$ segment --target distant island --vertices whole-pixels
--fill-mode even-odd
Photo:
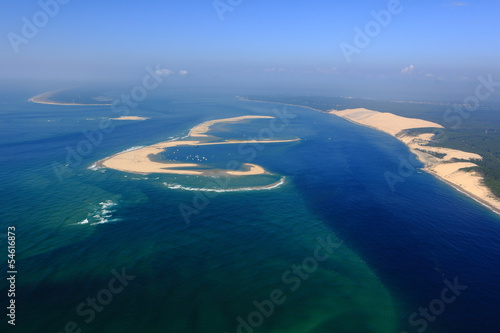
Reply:
[[[445,133],[446,128],[440,124],[426,120],[406,117],[387,112],[381,112],[360,108],[338,110],[328,107],[327,103],[323,104],[325,99],[321,99],[322,109],[315,109],[314,97],[305,97],[298,103],[284,97],[258,97],[240,97],[242,100],[277,103],[310,108],[316,111],[327,113],[341,117],[357,124],[373,128],[387,133],[406,144],[425,166],[424,170],[444,181],[496,212],[500,214],[500,200],[498,183],[499,179],[491,176],[491,164],[485,164],[483,156],[487,155],[479,149],[477,153],[464,151],[452,148],[449,139],[455,137],[451,134],[442,142],[437,143],[433,140],[436,135],[436,128]],[[339,107],[344,101],[337,99],[335,107]],[[468,150],[475,150],[461,145]],[[497,166],[493,164],[493,169]]]
[[[82,97],[82,95],[76,93],[70,89],[62,89],[46,92],[28,99],[28,101],[35,103],[42,104],[56,105],[77,106],[85,106],[90,105],[99,106],[112,105],[110,98],[104,96],[92,97]],[[69,98],[72,101],[68,101]]]

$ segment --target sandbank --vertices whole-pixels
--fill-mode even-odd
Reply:
[[[77,106],[101,106],[112,105],[112,103],[91,103],[85,104],[70,102],[61,102],[55,101],[51,99],[55,94],[64,90],[66,89],[61,89],[63,90],[57,90],[44,93],[33,97],[27,100],[34,103],[42,104],[55,105]]]
[[[149,119],[151,118],[136,116],[120,116],[122,117],[115,118],[111,118],[109,119],[114,120],[127,121],[125,120],[132,121],[140,121]]]
[[[108,168],[126,172],[143,174],[156,173],[211,176],[216,175],[241,176],[270,174],[264,168],[256,164],[246,163],[242,164],[240,170],[224,169],[216,169],[209,166],[197,163],[189,163],[153,161],[151,158],[169,148],[187,146],[219,145],[224,144],[259,143],[270,143],[293,142],[301,139],[281,140],[232,140],[211,142],[209,139],[201,140],[192,137],[210,137],[204,133],[208,131],[210,126],[216,123],[241,121],[246,119],[265,118],[274,118],[265,116],[245,116],[241,117],[214,120],[206,122],[195,127],[196,131],[190,130],[195,135],[190,134],[188,139],[184,141],[179,140],[163,142],[135,150],[123,152],[97,162],[97,165]]]
[[[209,131],[210,127],[218,123],[226,123],[237,122],[250,119],[263,119],[274,118],[271,116],[242,116],[238,117],[228,118],[207,121],[196,126],[191,129],[189,133],[189,137],[210,137],[206,133]]]

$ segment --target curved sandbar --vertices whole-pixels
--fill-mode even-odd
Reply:
[[[161,162],[150,160],[153,156],[163,152],[167,148],[184,146],[203,145],[238,144],[243,143],[270,143],[293,142],[301,139],[281,140],[233,140],[213,142],[207,141],[195,140],[180,141],[169,141],[163,142],[131,151],[120,153],[98,162],[98,165],[108,168],[133,173],[147,174],[152,173],[160,173],[190,175],[217,175],[240,176],[268,174],[266,170],[260,166],[254,164],[246,163],[242,164],[242,170],[224,169],[207,169],[206,165],[194,163],[177,163]],[[224,118],[214,121],[210,121],[202,124],[195,127],[194,135],[210,137],[204,133],[208,131],[210,126],[216,123],[226,122]],[[245,117],[228,118],[229,123],[242,120],[260,118],[274,118],[266,116],[243,116]],[[205,168],[204,170],[190,169],[191,168]]]
[[[85,104],[70,102],[61,102],[55,101],[51,99],[55,94],[63,91],[67,89],[60,89],[62,90],[57,90],[44,93],[33,97],[27,100],[34,103],[42,104],[55,105],[77,106],[86,106],[90,105],[97,106],[101,106],[112,105],[112,103],[91,103]]]
[[[189,137],[210,137],[205,133],[209,131],[210,127],[218,123],[227,123],[236,122],[244,120],[255,119],[271,119],[275,117],[269,116],[241,116],[239,117],[227,118],[207,121],[196,126],[191,129],[189,133]]]
[[[463,170],[472,167],[477,167],[477,165],[471,162],[459,162],[456,160],[465,160],[470,161],[483,159],[480,155],[447,148],[427,146],[432,140],[434,135],[429,133],[414,135],[408,135],[404,130],[419,128],[443,128],[443,126],[432,122],[419,119],[402,117],[389,113],[384,113],[361,108],[356,109],[350,109],[339,111],[334,109],[328,112],[346,119],[352,122],[379,130],[387,133],[395,137],[407,145],[410,149],[425,165],[424,170],[434,175],[490,208],[495,212],[500,213],[500,201],[484,183],[483,177],[477,172],[471,172]],[[437,154],[445,154],[441,158],[434,156]]]

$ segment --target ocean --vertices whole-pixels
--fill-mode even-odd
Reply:
[[[402,159],[419,166],[404,144],[385,133],[359,126],[334,116],[299,107],[243,101],[233,96],[194,96],[153,95],[129,113],[151,119],[143,121],[115,121],[104,132],[100,122],[116,115],[109,106],[67,106],[27,103],[28,95],[5,96],[0,105],[0,203],[1,270],[0,305],[4,311],[1,332],[245,332],[321,333],[326,332],[499,332],[500,299],[500,216],[417,167],[391,189],[385,176],[387,171],[397,173]],[[177,161],[190,161],[203,156],[210,165],[222,168],[229,160],[260,165],[272,174],[226,179],[214,177],[170,175],[139,175],[95,167],[96,161],[126,150],[185,137],[192,127],[205,121],[246,115],[285,116],[273,124],[267,119],[214,126],[213,134],[225,139],[302,139],[296,142],[190,147],[175,153]],[[7,296],[12,288],[8,264],[8,226],[15,226],[15,297]],[[15,326],[9,324],[8,305],[15,298]],[[161,156],[173,159],[172,151]]]

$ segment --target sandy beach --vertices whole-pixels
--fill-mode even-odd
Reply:
[[[219,169],[211,168],[206,165],[196,163],[162,162],[154,161],[150,158],[168,149],[174,147],[213,145],[230,144],[253,143],[270,143],[293,142],[301,139],[281,140],[232,140],[211,142],[209,139],[201,140],[192,137],[209,137],[206,133],[214,123],[233,122],[259,118],[274,118],[265,116],[245,116],[240,117],[214,120],[208,121],[197,126],[190,131],[189,138],[185,141],[169,141],[163,142],[135,150],[120,153],[100,161],[96,164],[99,166],[132,173],[146,174],[153,173],[161,173],[187,175],[199,175],[212,176],[216,175],[241,176],[269,174],[264,168],[256,164],[246,163],[242,164],[241,170],[223,169]]]
[[[422,128],[444,128],[439,124],[419,119],[402,117],[389,113],[385,113],[359,108],[360,109],[336,110],[332,110],[328,112],[346,119],[352,122],[379,130],[388,133],[407,145],[410,149],[425,165],[424,170],[432,174],[491,209],[500,214],[500,200],[484,185],[483,178],[478,172],[472,171],[465,171],[462,169],[478,166],[472,162],[483,158],[480,155],[447,148],[428,146],[434,135],[429,133],[417,135],[409,135],[402,131],[409,129]]]

